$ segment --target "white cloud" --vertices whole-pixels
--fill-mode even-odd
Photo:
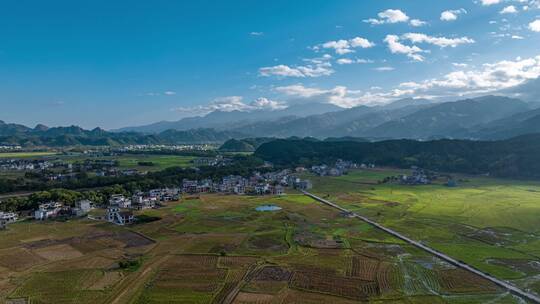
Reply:
[[[394,54],[405,54],[410,58],[416,61],[424,61],[424,57],[420,54],[425,52],[425,51],[416,46],[408,46],[401,43],[399,36],[395,35],[387,35],[384,41],[386,42],[390,51]]]
[[[515,6],[513,5],[511,5],[506,7],[500,11],[500,14],[513,14],[518,13],[518,12]]]
[[[253,31],[255,32],[251,32],[250,35],[253,36],[263,36],[264,34],[263,32],[259,32]]]
[[[427,24],[427,22],[417,19],[412,19],[410,22],[410,24],[414,27],[419,27],[423,26]]]
[[[345,65],[352,64],[355,62],[351,59],[347,58],[341,58],[336,61],[336,62],[341,65]]]
[[[539,19],[537,20],[536,20],[530,23],[529,26],[528,26],[530,30],[536,32],[540,32],[540,19]]]
[[[167,91],[163,92],[148,92],[143,95],[149,96],[153,96],[152,97],[165,95],[168,96],[173,96],[177,94],[175,91]]]
[[[405,13],[398,9],[389,9],[379,13],[378,14],[379,19],[375,19],[373,18],[365,20],[364,21],[364,22],[369,23],[373,25],[378,25],[387,23],[394,24],[392,23],[408,22],[410,18]]]
[[[332,75],[334,71],[331,64],[327,62],[321,62],[313,65],[300,66],[296,66],[292,67],[285,65],[280,65],[269,67],[264,67],[259,69],[259,75],[266,77],[274,76],[283,77],[296,77],[300,78],[311,77],[318,77]]]
[[[403,39],[407,39],[413,43],[423,43],[432,44],[438,46],[442,48],[449,47],[456,47],[462,44],[470,44],[475,42],[474,40],[467,37],[454,38],[438,37],[429,36],[425,34],[417,33],[409,33],[402,35]]]
[[[465,14],[468,12],[464,9],[462,8],[458,10],[447,10],[441,13],[440,20],[445,21],[453,21],[457,20],[459,15],[461,14]]]
[[[396,69],[395,68],[388,66],[383,66],[385,67],[380,67],[374,68],[375,71],[384,72],[388,71],[392,71]]]
[[[360,64],[373,63],[373,61],[372,60],[362,59],[355,59],[345,58],[341,58],[336,61],[337,64],[341,65],[356,64],[354,63]]]
[[[229,96],[225,97],[220,97],[215,99],[207,105],[201,105],[193,107],[180,107],[172,110],[179,112],[195,115],[203,115],[215,111],[229,112],[236,111],[241,111],[246,112],[258,110],[277,110],[287,108],[285,103],[268,99],[263,97],[258,98],[249,103],[245,103],[242,96]]]
[[[524,37],[517,35],[512,35],[511,38],[517,40],[523,40],[524,38]]]
[[[502,1],[500,0],[481,0],[481,4],[485,6],[488,6],[498,4]]]
[[[367,39],[360,37],[355,37],[355,38],[347,40],[342,39],[342,40],[333,41],[329,41],[319,46],[314,47],[315,51],[321,48],[328,49],[333,49],[337,54],[342,55],[355,52],[354,49],[357,48],[370,48],[376,45]]]
[[[309,87],[306,87],[300,84],[289,86],[276,88],[277,91],[290,97],[306,99],[314,99],[318,101],[324,100],[323,101],[336,105],[347,108],[363,105],[375,104],[385,102],[404,96],[413,92],[412,90],[394,89],[387,92],[381,91],[381,87],[373,87],[369,91],[365,92],[357,90],[351,90],[344,86],[337,86],[331,89],[325,89]]]
[[[521,84],[528,80],[535,79],[540,76],[540,56],[536,57],[527,59],[516,58],[514,61],[508,60],[500,61],[495,63],[482,65],[482,67],[476,70],[462,70],[449,73],[438,79],[430,79],[418,83],[414,82],[404,83],[399,86],[404,89],[413,90],[415,94],[425,94],[433,96],[450,96],[474,94],[483,94],[513,87]]]
[[[452,63],[453,66],[463,68],[468,67],[468,64],[464,63]]]
[[[415,98],[422,97],[436,98],[441,97],[450,97],[487,94],[515,87],[540,77],[540,56],[526,59],[518,58],[514,60],[505,60],[489,64],[484,64],[480,68],[466,70],[470,66],[463,64],[454,64],[460,70],[451,72],[439,78],[429,79],[419,82],[409,82],[401,83],[398,87],[385,91],[378,87],[373,87],[368,91],[355,91],[343,86],[337,86],[332,89],[326,89],[306,87],[300,84],[296,85],[276,88],[277,91],[288,96],[298,98],[323,100],[344,107],[351,107],[366,104],[372,104],[388,102],[400,98],[411,97]]]

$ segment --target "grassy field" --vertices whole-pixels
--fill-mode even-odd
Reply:
[[[355,219],[351,219],[300,194],[291,194],[278,197],[259,197],[224,195],[204,195],[184,198],[163,208],[142,211],[137,214],[155,217],[156,221],[125,227],[81,219],[64,222],[23,222],[11,225],[8,230],[0,231],[0,300],[26,298],[35,303],[308,303],[480,303],[521,303],[514,298],[480,278],[462,272]],[[339,178],[337,182],[354,183],[372,181],[385,174],[357,174]],[[118,262],[127,259],[140,261],[140,266],[132,269],[118,269]],[[279,206],[282,210],[270,212],[256,211],[256,207],[268,204]]]
[[[443,182],[425,186],[407,186],[396,184],[376,184],[378,180],[397,173],[391,170],[357,171],[349,175],[336,178],[314,178],[315,184],[314,191],[342,205],[409,236],[422,241],[451,256],[471,264],[500,278],[512,280],[519,286],[540,292],[540,285],[537,277],[540,273],[540,267],[536,266],[540,261],[540,182],[502,180],[474,177],[457,177],[461,180],[455,188],[446,187]]]
[[[0,153],[0,158],[38,158],[48,156],[52,156],[58,154],[55,152],[7,152],[3,153]]]
[[[191,161],[196,158],[189,156],[167,155],[123,155],[116,158],[120,164],[120,168],[125,169],[132,169],[149,170],[153,171],[162,170],[171,167],[187,167],[192,166]],[[154,164],[153,166],[140,166],[138,162],[150,162]]]

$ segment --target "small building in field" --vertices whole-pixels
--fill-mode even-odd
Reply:
[[[8,212],[0,212],[0,221],[3,221],[7,224],[15,222],[18,220],[18,216],[16,213]]]
[[[75,203],[75,208],[72,209],[72,212],[74,216],[79,216],[77,217],[84,216],[92,209],[92,202],[88,200],[82,200]]]
[[[132,212],[128,211],[122,211],[120,208],[112,206],[108,208],[107,217],[107,221],[114,224],[123,226],[124,225],[128,225],[133,223],[135,219],[135,218]]]
[[[39,205],[39,209],[34,212],[34,218],[37,220],[45,220],[58,217],[63,209],[63,205],[57,202],[51,202],[53,203],[48,203]]]

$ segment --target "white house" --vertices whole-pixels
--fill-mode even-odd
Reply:
[[[108,208],[107,217],[108,222],[110,222],[119,225],[127,225],[133,223],[135,218],[134,217],[133,213],[128,211],[121,211],[120,208],[112,206]]]
[[[52,203],[48,203],[39,205],[39,209],[34,212],[34,218],[37,220],[44,220],[58,216],[58,215],[62,209],[62,204],[55,202],[50,202]]]

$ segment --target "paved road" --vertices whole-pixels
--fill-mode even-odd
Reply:
[[[385,227],[365,217],[352,212],[336,204],[312,194],[308,192],[303,191],[304,195],[308,196],[322,203],[344,212],[349,213],[354,217],[359,219],[383,231],[412,245],[438,257],[439,258],[457,267],[467,270],[492,282],[497,285],[506,289],[510,292],[534,303],[540,304],[540,298],[532,294],[522,290],[507,282],[496,278],[465,263],[457,260],[419,242],[411,239],[391,229]]]

